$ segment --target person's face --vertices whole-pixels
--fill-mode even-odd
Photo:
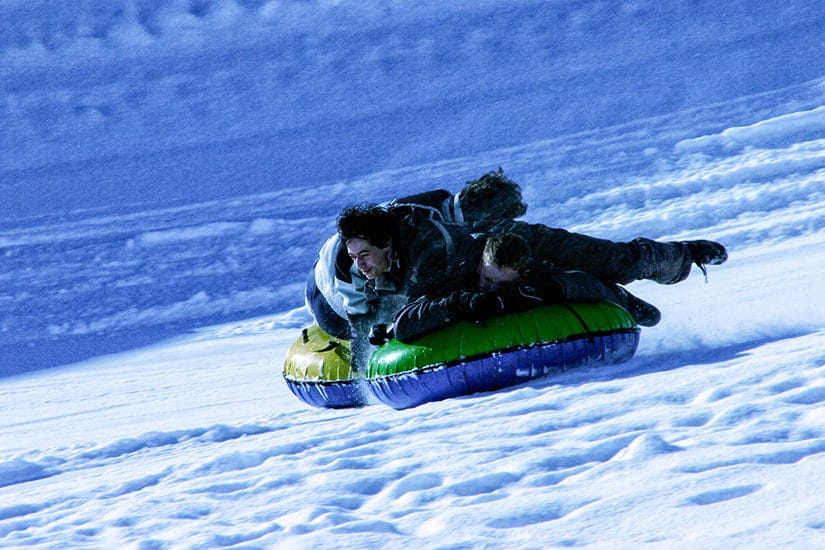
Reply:
[[[368,279],[373,279],[390,270],[390,247],[380,248],[371,244],[368,240],[357,238],[348,239],[346,246],[349,256],[353,261],[357,269]]]
[[[482,291],[489,291],[494,290],[503,283],[512,282],[516,281],[519,277],[519,273],[516,269],[509,267],[501,267],[483,258],[479,270],[479,286]]]

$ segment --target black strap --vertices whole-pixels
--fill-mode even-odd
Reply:
[[[334,341],[330,341],[328,345],[322,349],[314,350],[317,353],[321,353],[333,350],[342,344],[339,343],[341,342]]]
[[[427,205],[412,203],[397,203],[393,202],[391,206],[394,208],[401,208],[405,207],[410,209],[414,214],[416,210],[421,210],[427,213],[428,219],[436,219],[443,220],[443,214],[438,208]]]
[[[572,313],[578,320],[582,326],[586,333],[590,333],[592,332],[590,328],[582,316],[568,303],[564,302],[562,305]],[[589,337],[589,341],[594,341],[594,337],[592,335]]]
[[[447,253],[449,258],[455,256],[455,245],[453,239],[451,235],[443,223],[432,218],[428,220],[441,232],[444,239]]]

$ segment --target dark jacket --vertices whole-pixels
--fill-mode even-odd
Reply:
[[[442,294],[445,288],[456,288],[472,280],[476,271],[484,243],[476,239],[462,226],[442,223],[432,218],[420,220],[411,214],[399,216],[393,239],[393,265],[387,277],[391,279],[398,293],[404,293],[410,300],[422,296],[436,296]],[[367,292],[376,291],[380,296],[381,290],[373,288]]]
[[[332,336],[349,339],[348,315],[366,314],[369,309],[365,292],[366,279],[354,268],[345,248],[335,234],[322,246],[319,255],[310,272],[306,290],[306,303],[319,325]],[[447,190],[439,189],[395,199],[386,206],[401,217],[408,217],[417,224],[431,218],[436,221],[460,224],[463,220],[461,209],[454,195]]]
[[[604,282],[592,275],[578,270],[546,276],[541,280],[523,281],[517,284],[505,285],[493,292],[477,292],[470,290],[453,290],[449,294],[438,297],[422,296],[405,304],[396,314],[393,333],[398,340],[408,343],[426,334],[446,327],[463,320],[478,322],[497,315],[525,311],[544,304],[574,302],[593,303],[608,300],[629,310],[628,300],[631,296],[628,292],[614,284]]]

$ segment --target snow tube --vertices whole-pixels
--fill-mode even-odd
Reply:
[[[366,380],[369,392],[380,401],[397,409],[409,408],[431,401],[503,388],[577,366],[592,364],[615,364],[629,360],[637,349],[640,331],[631,315],[619,306],[605,302],[591,304],[546,305],[527,312],[506,315],[488,320],[483,325],[464,322],[425,336],[409,345],[393,340],[380,347],[372,356],[367,367]]]
[[[316,323],[315,324],[303,330],[301,336],[288,350],[283,372],[284,378],[290,390],[301,400],[310,405],[323,408],[341,408],[365,406],[368,402],[368,391],[364,388],[363,379],[352,372],[350,365],[350,341],[336,339],[325,333]]]

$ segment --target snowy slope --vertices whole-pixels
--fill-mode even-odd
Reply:
[[[757,122],[751,103],[740,111],[735,98],[802,84],[825,75],[821,30],[825,20],[824,3],[811,0],[769,3],[697,1],[609,1],[533,0],[436,3],[432,2],[297,0],[80,0],[58,6],[47,0],[9,0],[0,5],[0,67],[4,102],[0,103],[0,166],[13,217],[108,205],[179,204],[284,188],[316,188],[320,183],[473,154],[728,101],[734,104],[709,125]]]
[[[5,1],[0,11],[0,189],[8,200],[0,225],[0,546],[12,548],[543,548],[569,546],[617,548],[809,548],[825,545],[825,457],[825,56],[821,54],[825,7],[814,1],[754,6],[747,2],[485,2],[454,3],[122,0],[61,7],[45,2]],[[643,330],[639,352],[624,366],[582,368],[517,388],[396,411],[381,405],[339,412],[310,409],[291,395],[279,375],[286,350],[310,318],[301,306],[304,277],[341,206],[438,187],[453,188],[499,165],[523,185],[530,208],[525,218],[609,238],[714,238],[728,245],[731,261],[672,287],[636,282],[630,288],[663,310],[661,325]]]

